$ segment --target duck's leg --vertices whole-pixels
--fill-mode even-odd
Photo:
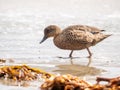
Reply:
[[[72,49],[69,55],[70,59],[72,56],[73,50]]]
[[[89,54],[88,58],[91,58],[92,54],[89,49],[88,47],[86,48]]]

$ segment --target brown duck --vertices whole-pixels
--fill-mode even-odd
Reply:
[[[72,54],[74,50],[78,50],[87,49],[88,53],[89,53],[89,57],[93,56],[92,55],[92,54],[89,49],[90,46],[94,46],[95,45],[106,38],[110,36],[111,35],[106,35],[101,32],[104,31],[92,26],[82,25],[75,25],[69,26],[63,30],[61,30],[58,26],[54,25],[51,25],[47,27],[44,30],[44,36],[41,42],[39,43],[41,43],[47,39],[47,38],[51,37],[55,38],[53,39],[54,43],[58,48],[67,50],[71,50],[71,54],[70,52],[69,57],[72,57]]]

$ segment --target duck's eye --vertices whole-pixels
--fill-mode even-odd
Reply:
[[[52,30],[47,30],[47,33],[50,33],[51,31]]]
[[[45,33],[50,33],[51,31],[52,30],[46,29],[45,28]]]

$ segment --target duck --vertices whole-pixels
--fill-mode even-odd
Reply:
[[[112,35],[110,34],[103,34],[103,31],[106,31],[93,26],[83,25],[71,25],[62,30],[61,29],[59,26],[55,25],[51,25],[47,26],[44,30],[44,34],[43,38],[40,42],[40,44],[44,42],[46,40],[51,37],[53,37],[53,41],[55,45],[56,46],[61,49],[68,50],[70,50],[71,51],[69,55],[70,59],[72,57],[73,51],[77,50],[81,50],[85,49],[87,50],[89,55],[88,57],[90,58],[92,55],[92,54],[89,48],[92,46],[96,46],[95,45],[103,40],[108,37]]]

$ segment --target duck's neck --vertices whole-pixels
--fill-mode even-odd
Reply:
[[[56,33],[54,37],[56,37],[63,31],[60,29],[55,31],[57,32]]]

